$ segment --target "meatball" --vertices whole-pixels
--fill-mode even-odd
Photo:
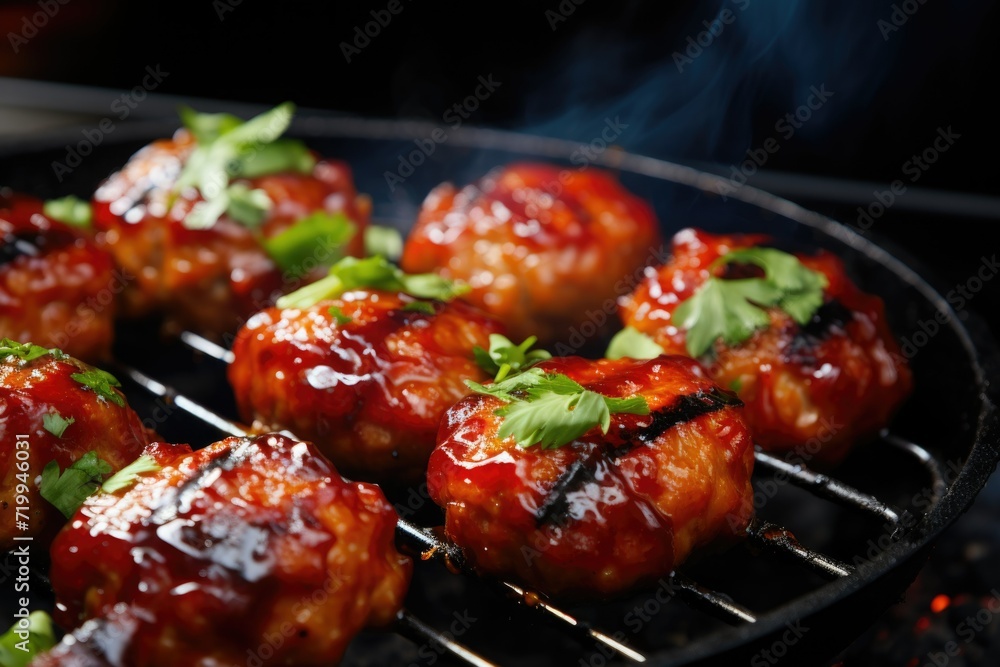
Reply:
[[[473,287],[467,299],[505,322],[517,340],[536,334],[542,346],[554,346],[554,352],[564,356],[595,342],[609,331],[616,298],[631,288],[641,275],[641,268],[653,262],[662,242],[656,217],[646,203],[627,192],[611,175],[592,168],[578,171],[541,164],[516,164],[493,171],[476,184],[458,191],[450,182],[439,186],[427,196],[416,224],[405,245],[401,266],[410,273],[436,271],[446,278],[462,280]]]
[[[463,380],[486,381],[491,378],[474,362],[474,347],[489,348],[489,334],[503,332],[500,323],[466,304],[457,302],[419,301],[407,295],[381,291],[354,290],[306,309],[268,309],[254,316],[236,338],[229,375],[242,416],[264,430],[286,429],[314,443],[347,475],[378,481],[414,481],[422,478],[443,412],[470,391]]]
[[[666,355],[652,360],[586,360],[573,356],[543,362],[534,368],[567,376],[587,389],[611,397],[644,396],[651,412],[647,415],[613,414],[606,435],[597,427],[559,448],[520,447],[513,437],[499,438],[501,399],[478,394],[463,399],[446,413],[428,469],[428,489],[433,500],[446,510],[445,531],[480,572],[517,579],[549,595],[574,598],[613,596],[667,575],[696,549],[714,542],[731,540],[744,532],[752,514],[753,447],[736,398],[718,389],[692,359]]]
[[[51,578],[57,601],[56,621],[70,629],[89,619],[99,619],[81,634],[94,640],[89,652],[113,651],[113,663],[137,667],[176,665],[232,665],[259,664],[330,665],[338,661],[353,636],[365,625],[387,625],[398,613],[411,576],[411,563],[394,548],[395,513],[380,490],[372,485],[345,481],[313,445],[274,434],[245,438],[229,438],[192,453],[188,446],[153,444],[145,451],[162,469],[141,476],[134,487],[116,494],[102,493],[89,498],[53,543]],[[101,623],[117,632],[110,648]],[[70,645],[55,651],[83,653]]]
[[[115,270],[112,258],[83,233],[43,215],[43,202],[34,198],[0,190],[0,234],[3,240],[0,255],[0,336],[18,340],[32,340],[42,345],[60,348],[71,355],[94,362],[108,358],[113,337],[113,321],[116,311],[116,296],[128,282],[125,276]]]
[[[0,529],[0,550],[14,546],[14,536],[33,536],[36,544],[48,541],[65,521],[60,511],[41,496],[36,482],[48,462],[55,461],[63,471],[92,450],[115,471],[134,461],[154,434],[147,432],[139,418],[126,404],[120,392],[109,384],[99,391],[72,375],[92,376],[99,371],[58,351],[4,339],[0,343],[0,497],[6,500],[0,506],[3,519]],[[26,502],[14,500],[23,495]],[[29,507],[25,514],[19,507]]]
[[[264,190],[274,205],[257,229],[252,229],[224,214],[208,229],[189,229],[183,222],[202,197],[193,187],[175,194],[175,186],[185,164],[198,144],[182,129],[173,139],[157,141],[137,152],[123,168],[101,184],[93,199],[95,226],[102,232],[99,236],[123,270],[135,276],[124,293],[123,314],[134,318],[158,311],[166,313],[169,332],[189,328],[215,338],[233,334],[254,312],[272,304],[275,298],[325,274],[322,269],[340,257],[340,249],[320,245],[301,265],[302,272],[283,271],[262,244],[261,238],[272,238],[313,212],[344,213],[356,227],[355,235],[343,250],[356,256],[363,251],[363,230],[369,217],[370,201],[356,194],[349,168],[343,162],[319,160],[310,173],[281,172],[235,181],[251,189]]]
[[[883,428],[912,388],[911,373],[887,324],[882,299],[861,291],[847,276],[842,261],[828,252],[820,251],[814,254],[797,254],[798,260],[806,267],[826,277],[822,304],[808,322],[800,326],[786,311],[774,306],[767,310],[769,326],[756,330],[746,341],[730,346],[719,339],[702,358],[712,378],[722,386],[736,390],[746,406],[745,416],[756,442],[767,450],[796,456],[798,460],[827,467],[840,461],[857,441],[870,437]],[[683,230],[673,238],[673,258],[646,278],[633,294],[622,301],[622,322],[653,337],[668,353],[685,354],[686,331],[670,319],[677,306],[689,298],[713,273],[712,262],[735,250],[768,244],[767,237],[756,235],[717,236],[696,230]],[[739,278],[754,274],[754,268],[732,263],[725,268]]]

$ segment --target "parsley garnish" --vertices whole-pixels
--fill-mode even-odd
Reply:
[[[89,451],[60,474],[59,464],[55,461],[50,461],[43,469],[39,489],[42,496],[62,512],[69,519],[84,501],[97,490],[103,481],[103,476],[111,472],[112,466],[98,457],[95,451]]]
[[[148,455],[143,455],[111,476],[105,482],[104,477],[112,472],[112,465],[98,457],[96,451],[90,451],[72,464],[61,475],[57,461],[51,461],[43,468],[39,489],[42,496],[61,511],[67,518],[71,518],[84,501],[98,490],[108,493],[114,493],[135,483],[140,475],[147,472],[155,472],[161,469],[158,463]]]
[[[234,219],[247,227],[254,228],[262,224],[273,207],[273,203],[267,194],[263,189],[252,189],[242,183],[236,183],[227,187],[226,194],[227,207],[225,211]]]
[[[106,493],[114,493],[130,486],[136,482],[141,474],[148,472],[156,472],[161,470],[161,466],[151,457],[147,455],[142,455],[133,462],[120,470],[105,481],[101,487],[101,490]]]
[[[51,619],[47,613],[42,611],[35,611],[30,613],[26,619],[18,619],[7,632],[0,636],[0,664],[4,667],[26,667],[37,655],[45,652],[55,646],[56,642]]]
[[[270,256],[285,272],[297,277],[305,274],[311,266],[316,266],[316,258],[321,256],[331,263],[342,258],[344,247],[354,237],[356,225],[342,213],[328,213],[324,211],[317,211],[295,222],[294,224],[273,237],[262,239],[262,243]]]
[[[65,431],[71,424],[75,423],[75,419],[71,417],[67,419],[63,417],[57,412],[53,411],[43,415],[43,428],[58,438],[61,438]]]
[[[433,303],[426,301],[421,301],[417,300],[406,304],[402,309],[404,311],[418,312],[429,315],[434,315],[437,313]]]
[[[447,280],[436,274],[407,274],[380,256],[361,259],[346,256],[331,267],[328,276],[278,299],[276,305],[280,308],[308,308],[323,300],[335,298],[352,289],[369,288],[401,292],[420,298],[447,301],[467,292],[468,286]]]
[[[3,338],[0,342],[0,361],[10,356],[15,356],[26,362],[32,361],[46,355],[50,355],[57,359],[64,359],[66,356],[61,350],[53,348],[47,348],[31,343],[21,343],[8,338]]]
[[[606,359],[618,359],[626,357],[637,359],[651,359],[664,354],[664,349],[649,336],[632,327],[626,327],[612,337],[605,354]]]
[[[86,371],[72,374],[70,377],[74,380],[97,393],[99,397],[112,402],[121,407],[125,405],[124,400],[120,394],[113,389],[113,387],[120,387],[121,383],[111,374],[103,370],[94,368]]]
[[[490,345],[488,351],[478,346],[473,348],[474,357],[478,365],[498,382],[502,380],[512,372],[517,373],[541,361],[551,358],[551,354],[542,349],[528,351],[537,341],[537,336],[530,336],[519,345],[515,345],[510,339],[500,334],[490,334],[489,339]]]
[[[176,194],[189,187],[197,188],[203,199],[194,206],[184,221],[185,226],[196,229],[210,228],[225,212],[244,224],[255,226],[261,222],[273,204],[262,190],[251,190],[239,184],[231,185],[231,178],[249,178],[285,171],[310,172],[315,165],[315,159],[302,142],[278,139],[289,127],[294,111],[294,104],[286,103],[245,122],[229,114],[199,114],[188,108],[182,108],[180,114],[185,126],[196,139],[197,146],[188,158],[175,186]]]
[[[733,251],[713,262],[710,270],[732,263],[752,264],[764,269],[765,277],[728,280],[713,275],[688,299],[681,303],[673,313],[673,318],[679,327],[686,330],[686,349],[693,358],[703,355],[720,337],[726,345],[736,345],[748,339],[758,329],[765,328],[771,323],[765,308],[776,306],[788,313],[798,324],[806,324],[823,302],[823,290],[827,285],[827,278],[821,273],[807,268],[793,255],[771,248],[754,247]]]
[[[71,195],[58,199],[46,201],[43,207],[44,214],[53,219],[75,227],[87,228],[91,226],[93,218],[92,208],[89,202]]]
[[[374,225],[369,225],[364,232],[364,249],[367,256],[379,255],[395,262],[402,254],[404,245],[401,233],[396,228]]]
[[[532,368],[492,385],[483,385],[470,381],[465,382],[475,392],[496,397],[509,404],[495,411],[503,420],[497,434],[499,438],[514,437],[518,446],[526,449],[538,443],[544,449],[557,448],[573,441],[599,425],[603,434],[608,432],[611,414],[649,414],[649,407],[645,398],[640,395],[624,398],[609,397],[586,389],[566,375],[546,372],[538,368]]]
[[[353,318],[344,314],[340,307],[336,306],[331,306],[328,311],[330,315],[334,317],[338,325],[342,326],[352,322]]]

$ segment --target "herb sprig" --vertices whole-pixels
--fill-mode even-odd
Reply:
[[[752,264],[764,269],[764,277],[728,280],[713,275],[674,310],[673,319],[678,326],[686,331],[686,349],[691,356],[699,357],[709,350],[715,341],[721,338],[726,345],[737,345],[750,338],[756,330],[765,328],[771,323],[766,308],[776,306],[786,312],[799,324],[806,324],[823,302],[823,291],[828,282],[824,274],[805,267],[796,256],[771,248],[753,247],[733,251],[718,259],[709,268],[710,272],[730,263]]]
[[[49,354],[59,361],[67,357],[61,350],[54,348],[47,348],[31,343],[21,343],[9,338],[3,338],[0,342],[0,361],[12,356],[16,357],[25,362],[29,362]]]
[[[82,228],[89,228],[93,220],[93,211],[89,202],[71,195],[62,198],[46,201],[43,206],[43,213],[53,219],[71,226]]]
[[[41,611],[35,611],[28,614],[27,619],[18,619],[0,638],[0,664],[4,667],[25,667],[30,664],[35,657],[55,646],[56,640],[52,621],[48,613]]]
[[[571,443],[595,427],[600,427],[602,433],[608,433],[611,414],[649,414],[650,408],[645,398],[640,395],[624,398],[610,397],[587,389],[564,374],[546,372],[539,368],[532,368],[494,384],[484,385],[470,381],[465,382],[473,391],[498,398],[508,404],[496,411],[502,422],[497,434],[499,438],[513,437],[517,445],[523,448],[539,445],[544,449],[552,449]]]
[[[43,498],[60,510],[67,518],[71,518],[84,501],[99,490],[108,493],[114,493],[133,485],[143,473],[159,471],[161,467],[149,455],[143,455],[105,480],[105,476],[112,473],[112,465],[97,456],[96,451],[89,451],[61,473],[57,461],[51,461],[43,468],[39,490]]]
[[[487,373],[494,376],[494,381],[499,382],[512,373],[517,373],[528,368],[541,361],[551,358],[551,354],[543,349],[529,350],[537,341],[537,336],[530,336],[519,345],[515,345],[510,339],[500,334],[490,334],[488,351],[478,346],[473,348],[474,357],[478,365]]]
[[[113,403],[123,408],[125,404],[124,398],[113,388],[122,386],[120,381],[111,374],[101,369],[94,368],[92,369],[72,374],[70,377],[77,382],[95,392],[100,398]]]
[[[605,353],[606,359],[618,359],[626,357],[636,359],[651,359],[664,354],[665,350],[649,336],[632,327],[625,327],[612,338]]]
[[[335,298],[352,289],[369,288],[400,292],[419,298],[447,301],[467,292],[469,286],[444,279],[436,274],[407,274],[380,256],[361,259],[346,257],[340,260],[330,268],[328,276],[278,299],[276,303],[278,308],[308,308],[324,300]]]
[[[245,122],[230,114],[203,114],[186,107],[180,109],[181,120],[197,141],[196,147],[188,158],[174,188],[177,195],[186,188],[197,188],[203,199],[195,205],[184,221],[185,226],[194,229],[210,228],[225,213],[251,228],[260,224],[274,204],[264,191],[250,189],[239,183],[231,183],[232,179],[249,178],[284,171],[310,172],[317,162],[310,151],[300,141],[279,139],[290,125],[295,107],[291,102],[280,105]]]

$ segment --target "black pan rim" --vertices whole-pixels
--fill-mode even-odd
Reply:
[[[726,196],[815,229],[886,267],[919,292],[936,309],[945,313],[971,362],[981,403],[976,419],[973,447],[958,476],[946,494],[910,533],[861,567],[852,576],[822,585],[809,594],[759,616],[758,622],[699,637],[691,646],[652,654],[651,659],[667,659],[672,664],[683,664],[725,652],[783,628],[789,618],[806,618],[831,606],[867,586],[926,548],[968,509],[1000,461],[1000,390],[989,378],[1000,377],[1000,349],[984,322],[972,311],[963,321],[944,297],[912,265],[840,222],[752,186],[733,187],[726,178],[673,162],[618,150],[601,153],[592,162],[596,165],[698,189],[707,196]],[[407,141],[427,136],[440,125],[431,122],[330,115],[304,115],[294,121],[291,133],[301,138]],[[449,143],[456,146],[517,152],[533,158],[566,160],[581,145],[577,142],[489,128],[464,126],[449,130]],[[83,127],[56,130],[37,136],[0,144],[0,159],[9,160],[67,146],[80,138]],[[170,136],[177,127],[176,119],[133,121],[116,128],[95,150],[121,149],[122,144]]]

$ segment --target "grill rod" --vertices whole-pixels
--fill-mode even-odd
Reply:
[[[225,419],[192,400],[134,368],[114,361],[115,370],[154,395],[176,406],[191,415],[227,434],[238,437],[245,437],[250,434],[243,426]],[[494,663],[490,662],[456,641],[448,638],[421,621],[404,609],[397,614],[397,632],[415,643],[430,642],[439,645],[454,656],[476,667],[496,667]]]
[[[220,417],[204,407],[136,369],[115,361],[115,370],[153,394],[167,401],[225,433],[238,437],[246,437],[249,433],[243,426]],[[641,663],[647,661],[645,656],[610,636],[579,621],[571,615],[541,600],[541,596],[507,582],[500,582],[501,587],[517,594],[526,604],[566,624],[575,631],[598,643],[602,644],[635,662]],[[419,550],[422,558],[437,555],[447,556],[452,563],[461,562],[460,553],[454,545],[437,539],[424,530],[398,517],[397,524],[398,532],[420,541],[423,548]],[[477,665],[487,665],[491,664],[461,645],[436,633],[434,639],[439,642],[454,655]],[[401,633],[405,635],[416,633],[421,636],[434,631],[407,612],[407,618],[403,618],[404,627]],[[736,615],[743,620],[755,619],[751,613],[740,608],[742,612]],[[738,608],[731,603],[727,603],[724,609]],[[466,656],[473,656],[476,661],[468,661]],[[711,604],[711,595],[705,602]],[[716,595],[721,602],[725,600]],[[698,590],[691,587],[692,592]]]
[[[761,466],[787,476],[790,482],[818,496],[850,508],[868,512],[886,520],[893,526],[900,526],[900,515],[880,500],[837,480],[813,471],[804,466],[789,463],[755,448],[755,460]],[[756,522],[748,528],[748,535],[753,543],[769,553],[786,557],[827,577],[844,577],[854,572],[852,567],[825,555],[808,549],[799,543],[790,531],[770,522]],[[734,603],[724,596],[688,580],[683,585],[675,580],[676,588],[691,605],[709,609],[728,621],[751,622],[757,619],[751,611]],[[234,356],[231,350],[190,331],[180,333],[180,340],[190,348],[228,365],[232,363]],[[425,544],[424,549],[446,551],[443,543]]]
[[[676,592],[690,605],[715,614],[730,623],[755,622],[757,617],[752,611],[734,602],[726,596],[703,586],[675,571],[670,577],[671,589]],[[399,531],[417,543],[422,557],[443,556],[447,562],[458,568],[462,568],[462,555],[458,548],[427,531],[411,524],[400,518],[398,522]],[[584,628],[575,618],[541,601],[538,595],[507,582],[501,582],[501,586],[516,596],[518,600],[539,611],[548,614],[568,623],[575,628]],[[235,359],[232,351],[193,332],[185,331],[180,334],[181,341],[190,348],[228,365]],[[772,541],[770,552],[789,551],[789,555],[799,558],[808,565],[827,560],[825,556],[808,552],[798,545],[798,549],[790,549],[790,541]],[[590,639],[606,645],[636,661],[644,659],[640,654],[630,655],[633,651],[615,640],[590,628],[585,628]]]
[[[820,497],[849,508],[870,513],[898,527],[901,519],[899,513],[875,497],[864,493],[831,477],[813,471],[802,465],[790,463],[755,448],[755,458],[758,464],[776,474],[785,474],[790,482]],[[823,554],[804,547],[788,529],[756,518],[748,528],[747,534],[752,543],[766,553],[786,557],[826,577],[838,578],[853,574],[853,567]],[[671,576],[671,586],[689,604],[711,611],[731,622],[756,622],[756,617],[751,611],[675,572]],[[503,581],[500,585],[525,603],[578,629],[583,628],[591,639],[609,646],[629,657],[630,649],[611,638],[583,626],[573,617],[540,601],[538,595]],[[461,555],[457,547],[439,539],[431,533],[399,519],[399,532],[415,541],[423,557],[442,556],[453,565],[461,565]],[[231,351],[193,332],[185,331],[180,336],[181,341],[190,348],[227,364],[232,363],[234,356]],[[892,444],[917,454],[899,443]],[[233,424],[217,416],[223,424]],[[935,483],[941,477],[934,474]]]
[[[776,474],[785,474],[790,482],[809,491],[817,496],[850,508],[868,512],[887,521],[893,526],[899,526],[901,519],[900,514],[878,499],[826,475],[811,470],[803,465],[790,463],[761,450],[758,446],[755,450],[756,463],[770,470]]]

